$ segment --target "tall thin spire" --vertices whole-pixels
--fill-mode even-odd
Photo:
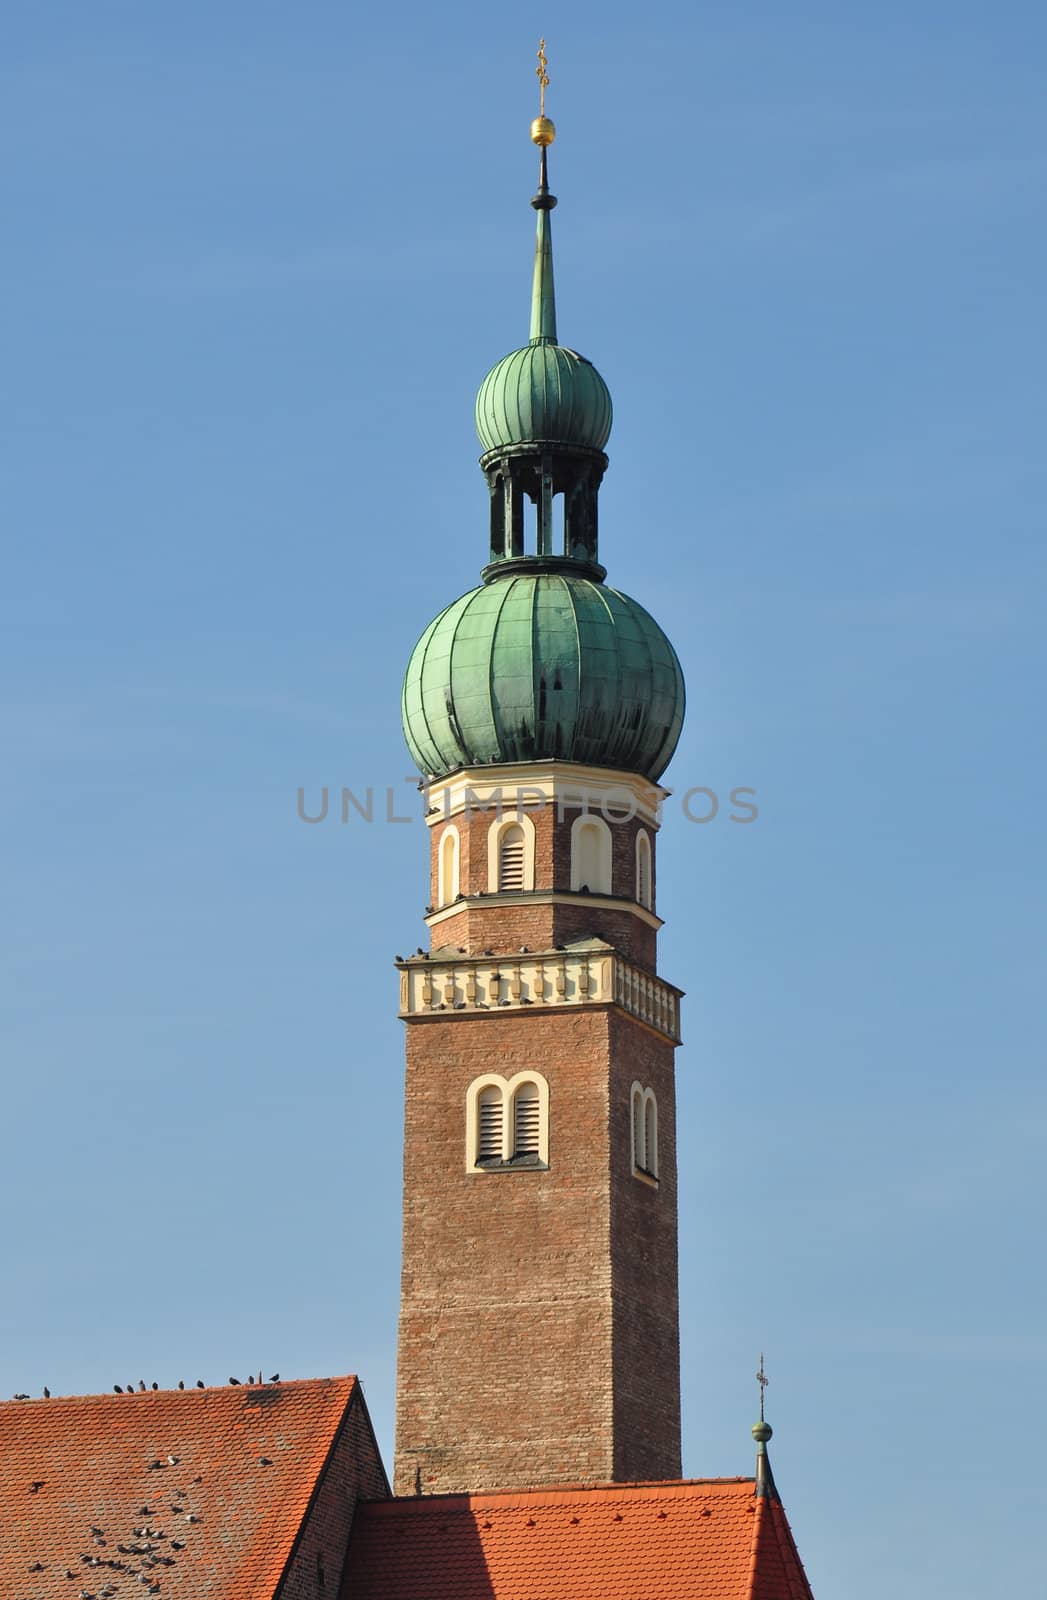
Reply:
[[[530,135],[533,142],[540,147],[539,188],[530,203],[538,212],[531,313],[530,341],[555,344],[557,340],[550,212],[558,202],[548,188],[547,149],[555,137],[555,125],[545,114],[545,92],[548,82],[544,37],[539,44],[537,73],[540,86],[540,114],[531,124]]]
[[[756,1376],[760,1389],[760,1420],[752,1429],[752,1434],[757,1446],[757,1456],[755,1486],[755,1495],[757,1499],[765,1499],[780,1503],[770,1464],[767,1448],[767,1444],[772,1436],[771,1426],[766,1422],[764,1412],[764,1399],[766,1387],[769,1381],[765,1374],[763,1353],[761,1352],[759,1369]]]

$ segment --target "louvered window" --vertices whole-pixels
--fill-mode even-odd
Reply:
[[[481,1092],[478,1102],[478,1114],[477,1161],[503,1159],[503,1134],[504,1098],[502,1090],[496,1087],[488,1087]]]
[[[525,841],[523,828],[518,824],[512,824],[504,830],[499,841],[499,873],[498,886],[500,891],[523,890],[525,886]]]
[[[538,1155],[540,1151],[541,1116],[539,1090],[537,1083],[524,1083],[518,1091],[514,1103],[514,1156]]]

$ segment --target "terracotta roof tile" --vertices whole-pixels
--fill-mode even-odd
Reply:
[[[150,1593],[141,1576],[160,1584],[160,1600],[256,1600],[273,1595],[357,1382],[348,1377],[266,1385],[0,1403],[0,1595],[9,1600],[74,1600],[83,1589],[96,1596],[113,1584],[116,1600]]]
[[[781,1506],[756,1500],[754,1479],[718,1479],[484,1495],[401,1499],[358,1507],[341,1600],[547,1600],[616,1600],[694,1600],[810,1600],[810,1593]]]

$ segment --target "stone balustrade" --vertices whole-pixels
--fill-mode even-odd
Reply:
[[[487,1011],[532,1006],[551,1008],[614,1004],[678,1043],[680,1036],[680,991],[609,949],[543,952],[481,957],[433,955],[400,961],[400,1014],[406,1017],[445,1012]]]

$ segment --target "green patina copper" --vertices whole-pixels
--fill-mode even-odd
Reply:
[[[593,365],[576,352],[557,343],[550,209],[557,203],[548,190],[544,149],[539,190],[532,203],[538,211],[529,344],[505,356],[485,377],[477,397],[475,415],[477,433],[485,453],[534,441],[577,445],[602,451],[611,432],[612,406],[608,387]]]
[[[538,209],[530,335],[531,342],[541,340],[555,345],[557,339],[551,232],[551,206],[543,205]]]
[[[550,217],[555,200],[548,190],[546,152],[543,146],[538,192],[531,201],[538,213],[529,345],[510,353],[486,376],[477,400],[476,421],[490,495],[490,555],[482,586],[457,599],[430,624],[413,651],[403,685],[402,718],[407,743],[423,776],[440,777],[466,766],[551,760],[569,761],[659,778],[675,751],[684,715],[684,684],[679,662],[667,637],[641,605],[602,582],[605,572],[598,559],[597,501],[612,415],[609,390],[592,364],[557,342]],[[533,531],[525,525],[527,505],[534,506]]]
[[[459,598],[435,619],[417,643],[406,672],[402,700],[403,725],[411,753],[423,775],[440,776],[467,765],[557,759],[631,771],[656,779],[666,767],[678,740],[684,714],[684,682],[674,649],[653,618],[634,600],[603,584],[565,573],[508,572]]]
[[[602,451],[610,434],[612,418],[611,398],[605,382],[592,364],[571,349],[538,340],[504,357],[485,378],[477,397],[475,417],[477,435],[485,452],[533,441],[580,445]]]

